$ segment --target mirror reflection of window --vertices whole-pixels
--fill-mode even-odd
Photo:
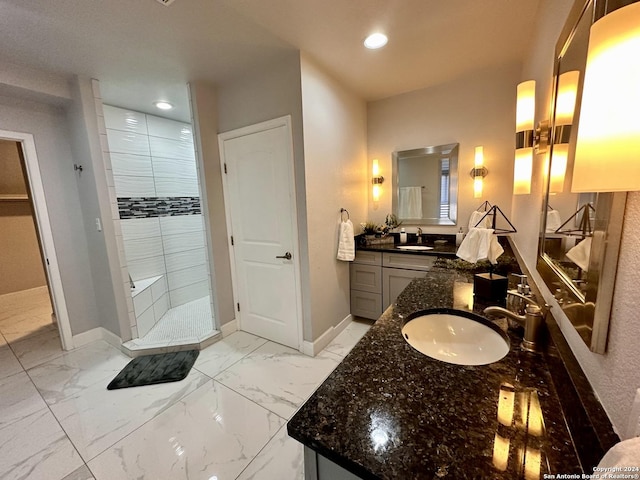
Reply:
[[[450,163],[448,158],[441,159],[440,182],[440,207],[439,218],[444,219],[449,217],[449,212],[450,208],[449,203],[450,174]]]

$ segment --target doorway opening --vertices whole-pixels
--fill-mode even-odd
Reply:
[[[0,271],[0,324],[1,344],[7,343],[22,363],[24,368],[32,367],[50,354],[59,353],[62,340],[56,318],[53,298],[46,266],[47,258],[44,254],[43,240],[33,192],[24,141],[33,141],[27,137],[20,139],[11,137],[9,132],[0,132],[0,167],[3,173],[0,177]]]

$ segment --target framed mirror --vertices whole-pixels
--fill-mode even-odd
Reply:
[[[545,200],[543,204],[537,270],[580,336],[593,352],[605,353],[626,196],[626,193],[571,193],[571,182],[580,114],[583,81],[586,64],[590,28],[595,19],[604,13],[596,11],[595,0],[576,0],[556,46],[551,118],[551,128]]]
[[[434,146],[410,150],[393,152],[392,182],[393,186],[392,199],[392,210],[395,215],[406,224],[421,225],[456,225],[457,213],[458,167],[458,143]]]

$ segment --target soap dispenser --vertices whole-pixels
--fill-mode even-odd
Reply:
[[[463,240],[465,235],[462,229],[462,227],[460,227],[459,232],[456,233],[456,246],[460,246]]]
[[[407,233],[405,232],[405,228],[401,228],[400,235],[400,243],[402,244],[406,244],[407,242]]]
[[[507,309],[508,309],[520,315],[524,314],[526,306],[526,302],[523,298],[510,295],[507,295]],[[515,292],[525,297],[532,297],[530,287],[528,284],[528,280],[527,275],[519,274],[512,273],[512,275],[520,279]]]

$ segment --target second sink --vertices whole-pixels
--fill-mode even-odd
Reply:
[[[432,250],[435,248],[434,247],[415,245],[405,245],[403,246],[397,246],[396,248],[403,250],[422,251]]]

